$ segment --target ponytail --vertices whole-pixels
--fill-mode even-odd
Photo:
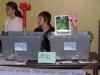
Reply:
[[[22,14],[20,10],[16,10],[15,13],[16,16],[22,18],[23,18]]]

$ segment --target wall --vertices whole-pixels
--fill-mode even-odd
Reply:
[[[31,3],[32,7],[31,11],[28,11],[27,14],[27,31],[33,31],[36,26],[37,26],[37,21],[36,23],[38,13],[44,10],[48,10],[52,15],[52,23],[51,23],[54,27],[54,16],[57,15],[65,15],[72,11],[76,13],[78,18],[78,31],[91,31],[93,33],[94,37],[94,39],[91,46],[91,51],[96,52],[97,52],[98,46],[98,21],[100,18],[100,0],[12,0],[18,3],[22,1],[26,1],[30,3]],[[5,7],[5,3],[9,1],[10,0],[0,0],[0,31],[2,31],[4,29],[3,24],[5,17],[6,19]]]

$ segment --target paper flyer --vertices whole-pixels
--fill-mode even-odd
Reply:
[[[68,20],[68,15],[57,15],[59,16],[55,16],[55,35],[71,35],[71,26],[70,23],[71,25],[69,18]]]

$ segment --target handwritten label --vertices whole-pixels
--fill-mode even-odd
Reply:
[[[38,63],[55,63],[56,59],[56,53],[54,52],[39,52],[38,55]]]

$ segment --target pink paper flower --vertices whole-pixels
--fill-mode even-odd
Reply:
[[[68,18],[73,26],[74,27],[76,27],[77,17],[75,14],[69,14]]]

